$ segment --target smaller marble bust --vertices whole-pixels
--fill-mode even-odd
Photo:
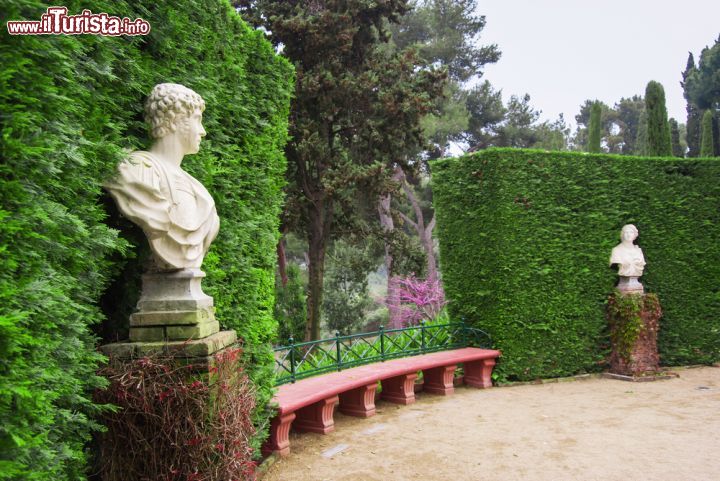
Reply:
[[[638,237],[638,229],[632,224],[624,225],[621,231],[621,243],[613,248],[609,261],[610,265],[619,264],[618,274],[621,278],[617,288],[623,291],[643,291],[643,287],[636,279],[643,275],[644,268],[646,264],[643,253],[641,248],[632,242]]]
[[[149,151],[134,151],[119,165],[116,177],[104,185],[115,200],[122,214],[141,227],[147,237],[153,253],[151,271],[161,271],[200,268],[204,257],[218,232],[219,220],[213,199],[203,185],[180,167],[184,155],[198,153],[201,140],[206,133],[202,125],[202,116],[205,106],[203,99],[195,92],[179,84],[163,83],[153,88],[145,104],[145,117],[154,141]]]

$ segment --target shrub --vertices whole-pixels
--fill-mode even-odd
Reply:
[[[710,159],[647,158],[505,149],[493,149],[455,159],[441,160],[432,165],[443,280],[452,319],[463,318],[490,334],[504,355],[496,370],[501,379],[526,379],[569,375],[585,371],[597,371],[604,367],[609,342],[605,311],[607,297],[618,277],[608,265],[610,251],[618,242],[622,225],[634,223],[641,233],[638,240],[648,264],[641,280],[648,292],[657,294],[664,314],[660,322],[658,346],[663,365],[710,363],[720,359],[720,306],[717,287],[707,282],[720,276],[720,162]]]
[[[713,124],[713,115],[711,110],[706,110],[702,117],[701,126],[701,138],[700,157],[713,157],[714,153]]]
[[[418,279],[413,275],[405,277],[398,277],[394,278],[396,289],[396,295],[387,297],[385,301],[389,308],[397,312],[396,320],[390,327],[395,329],[418,324],[422,321],[432,321],[438,317],[446,303],[443,289],[439,279]]]
[[[96,402],[113,404],[116,408],[103,416],[107,430],[102,436],[100,473],[104,481],[171,480],[186,481],[245,480],[253,477],[255,465],[252,461],[250,439],[255,432],[250,415],[255,407],[254,389],[238,361],[240,349],[229,349],[218,354],[209,375],[192,375],[193,365],[184,365],[181,361],[166,357],[147,357],[127,362],[113,361],[100,372],[110,380],[109,388],[96,393]]]
[[[279,275],[276,275],[276,301],[274,310],[274,314],[278,324],[278,334],[276,343],[282,345],[286,344],[291,336],[295,342],[300,342],[304,336],[306,320],[306,282],[298,265],[290,262],[287,266],[287,284],[283,286]]]

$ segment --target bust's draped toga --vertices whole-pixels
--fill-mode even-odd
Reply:
[[[119,166],[118,176],[106,186],[124,215],[142,228],[159,263],[159,267],[176,269],[200,267],[204,256],[219,230],[219,220],[213,199],[203,185],[179,167],[168,166],[150,152],[134,151]]]

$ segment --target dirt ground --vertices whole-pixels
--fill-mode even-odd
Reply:
[[[596,378],[538,385],[526,385],[478,390],[461,386],[453,395],[445,397],[419,393],[415,404],[404,407],[378,401],[378,415],[367,419],[358,419],[335,413],[335,432],[324,436],[313,434],[291,434],[291,454],[271,466],[261,481],[320,481],[485,480],[674,481],[720,481],[720,367],[704,367],[674,370],[680,378],[642,383]]]

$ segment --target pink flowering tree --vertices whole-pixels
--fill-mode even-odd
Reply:
[[[444,291],[439,280],[434,276],[427,279],[418,279],[413,275],[406,277],[396,277],[392,280],[396,287],[393,293],[386,298],[385,302],[391,312],[395,312],[396,316],[390,319],[390,328],[400,328],[415,325],[424,320],[433,320],[439,315],[446,303]]]

